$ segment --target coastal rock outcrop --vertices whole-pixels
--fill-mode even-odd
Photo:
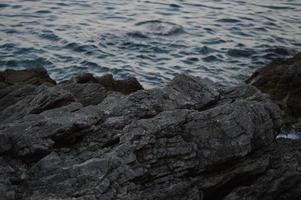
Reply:
[[[243,85],[222,90],[212,81],[198,77],[183,75],[176,76],[166,87],[146,90],[135,83],[133,89],[117,89],[104,83],[94,76],[86,75],[85,78],[75,78],[58,84],[41,82],[7,83],[6,79],[1,78],[0,99],[0,199],[8,200],[19,199],[37,200],[44,199],[70,200],[123,199],[188,199],[223,199],[227,200],[250,199],[301,199],[301,146],[299,141],[275,140],[282,126],[281,109],[266,95],[251,85]],[[127,81],[118,81],[122,85],[127,85]]]
[[[37,69],[21,70],[10,70],[10,69],[0,72],[0,79],[1,85],[7,84],[8,85],[18,84],[19,83],[24,84],[26,83],[34,85],[39,85],[43,83],[48,83],[46,84],[53,85],[57,83],[52,79],[49,76],[47,72],[44,68],[35,68]]]
[[[132,77],[129,78],[124,80],[118,80],[114,79],[112,75],[110,74],[105,75],[100,77],[96,77],[89,73],[87,73],[82,75],[76,76],[67,81],[64,81],[64,83],[96,83],[101,85],[108,90],[115,91],[125,94],[129,94],[136,91],[141,90],[143,89],[142,85],[138,82],[136,78]]]
[[[285,111],[295,117],[301,117],[301,53],[300,53],[289,59],[279,59],[275,60],[266,66],[260,69],[251,76],[246,82],[258,88],[264,92],[270,94],[273,99],[279,103]]]

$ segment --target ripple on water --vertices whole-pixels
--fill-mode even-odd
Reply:
[[[149,39],[149,37],[147,36],[148,35],[140,31],[135,31],[127,33],[127,35],[133,38],[144,39]]]
[[[175,8],[180,8],[183,7],[177,4],[169,4],[170,7]]]
[[[211,55],[207,56],[201,59],[204,60],[206,62],[212,62],[223,61],[215,55]]]
[[[139,28],[138,32],[139,31],[143,34],[147,36],[149,35],[166,36],[172,36],[181,34],[185,32],[182,26],[171,22],[165,22],[158,20],[148,20],[150,21],[146,21],[140,22],[135,24],[135,26]]]
[[[207,55],[211,53],[217,52],[217,50],[213,48],[207,46],[204,46],[200,47],[196,47],[192,50],[195,52],[197,52],[202,55]]]
[[[98,47],[96,45],[92,44],[82,44],[74,42],[73,42],[66,44],[64,47],[64,48],[69,49],[76,52],[88,54],[93,54],[97,52],[98,51]]]
[[[246,48],[244,49],[229,49],[227,52],[228,55],[232,57],[250,57],[255,54],[256,54],[256,51],[254,49],[250,49]]]
[[[254,4],[260,7],[267,8],[273,10],[288,10],[295,9],[295,7],[293,6],[286,6],[272,5],[257,4]]]
[[[51,10],[39,10],[34,13],[41,14],[47,14],[51,13]]]
[[[213,37],[215,38],[208,38],[208,39],[203,41],[202,43],[207,45],[211,45],[218,44],[226,43],[226,40],[222,39],[218,37]]]
[[[217,22],[226,23],[235,23],[242,22],[238,19],[230,18],[224,18],[216,20]]]
[[[38,35],[42,38],[45,39],[52,41],[61,41],[63,43],[67,42],[62,38],[57,35],[52,31],[43,31],[43,32]]]
[[[14,59],[2,60],[0,61],[0,65],[3,67],[9,68],[12,67],[21,69],[26,68],[35,68],[48,67],[50,68],[54,66],[52,62],[49,61],[49,60],[42,57],[37,57],[39,58],[27,59],[19,59],[21,58]]]
[[[192,65],[198,62],[200,60],[196,57],[189,57],[184,60],[182,62],[189,65]]]
[[[11,51],[15,49],[16,48],[16,44],[14,43],[6,43],[2,45],[0,45],[0,49],[2,49],[6,51]]]
[[[9,7],[10,5],[9,4],[1,3],[0,4],[0,9],[3,8]]]
[[[288,56],[295,53],[295,50],[290,49],[283,47],[279,46],[277,47],[269,48],[263,51],[266,53],[272,53],[278,56]]]

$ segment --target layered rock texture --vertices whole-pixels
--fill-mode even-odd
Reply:
[[[22,199],[31,200],[77,200],[112,199],[147,200],[160,199],[199,200],[206,199],[243,200],[301,199],[301,142],[275,139],[282,126],[282,112],[277,104],[273,103],[267,95],[249,84],[221,90],[211,80],[185,75],[178,75],[164,88],[146,90],[134,79],[121,81],[115,80],[111,76],[97,77],[88,74],[57,84],[47,74],[46,70],[10,71],[0,72],[0,200]]]

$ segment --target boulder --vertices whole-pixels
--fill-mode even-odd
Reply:
[[[132,77],[129,78],[124,80],[115,80],[112,75],[105,75],[101,77],[97,77],[97,82],[101,84],[109,90],[120,92],[124,94],[129,94],[136,91],[140,90],[144,90],[143,89],[142,85],[138,82],[136,78]]]
[[[88,73],[74,77],[67,81],[62,82],[65,83],[97,83],[101,85],[107,89],[107,90],[119,92],[125,94],[129,94],[131,93],[139,90],[143,90],[143,89],[142,85],[138,82],[136,78],[131,77],[127,79],[123,80],[118,80],[114,79],[112,75],[110,74],[99,77],[96,77],[89,73]]]
[[[23,84],[27,83],[28,84],[39,85],[43,83],[51,85],[55,85],[57,83],[52,79],[51,79],[47,72],[44,68],[36,68],[34,69],[16,70],[8,69],[4,71],[0,72],[0,82],[5,83],[10,85],[12,84],[16,84],[18,83]]]
[[[292,114],[293,117],[301,117],[301,53],[300,53],[289,59],[279,59],[275,60],[266,66],[260,69],[253,74],[246,82],[256,87],[262,91],[271,95],[272,99],[278,102],[284,110],[288,113]]]

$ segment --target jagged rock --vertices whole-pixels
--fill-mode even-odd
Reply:
[[[212,104],[216,103],[220,96],[217,86],[213,82],[208,79],[202,79],[198,77],[193,77],[185,75],[179,75],[164,88],[159,88],[147,90],[141,90],[127,96],[122,97],[114,95],[104,100],[100,105],[101,109],[110,117],[109,123],[115,122],[114,126],[123,127],[134,119],[149,118],[154,116],[163,111],[178,109],[194,109],[196,110],[205,108]]]
[[[24,84],[26,85],[13,85],[3,88],[0,89],[0,110],[1,112],[6,108],[14,104],[28,96],[34,93],[36,87],[32,85]]]
[[[1,158],[0,159],[0,199],[6,200],[12,200],[16,198],[15,193],[16,188],[14,188],[10,181],[11,178],[14,178],[10,175],[13,174],[15,172],[13,168],[10,166],[9,166],[7,162]]]
[[[269,166],[252,179],[246,180],[245,184],[236,183],[237,186],[229,194],[225,196],[224,200],[237,200],[244,199],[248,200],[259,199],[263,199],[272,200],[276,199],[283,200],[292,199],[301,200],[300,190],[301,192],[301,170],[300,166],[301,160],[301,141],[285,140],[279,140],[278,142],[260,152],[263,155],[253,155],[256,157],[263,157],[267,158],[269,162]]]
[[[0,102],[3,103],[0,107],[2,109],[0,113],[0,119],[2,122],[7,122],[19,119],[29,114],[38,114],[44,111],[49,109],[61,107],[69,104],[74,101],[74,97],[68,92],[64,90],[61,90],[57,87],[48,87],[44,85],[41,85],[34,88],[32,85],[25,85],[20,87],[10,86],[13,90],[2,98]],[[11,90],[11,88],[4,88],[8,90]]]
[[[274,141],[282,126],[281,110],[269,97],[250,85],[243,85],[227,89],[219,89],[211,80],[185,75],[178,75],[164,88],[137,91],[128,95],[108,90],[108,87],[94,81],[90,76],[77,81],[61,83],[55,86],[24,84],[13,84],[0,89],[1,116],[0,127],[0,199],[23,199],[27,200],[54,199],[66,200],[127,199],[176,199],[187,200],[220,199],[297,199],[301,196],[300,141]]]
[[[260,69],[251,76],[246,82],[258,88],[264,92],[270,94],[272,98],[278,102],[287,112],[291,112],[295,117],[301,117],[301,52],[294,57],[289,59],[279,59],[272,62],[266,66]]]
[[[97,82],[101,84],[108,89],[111,90],[120,92],[124,94],[129,94],[136,91],[141,90],[143,90],[143,88],[136,78],[131,77],[127,79],[123,80],[115,80],[112,75],[104,75],[106,76],[99,77],[97,78]]]
[[[69,92],[75,97],[76,101],[80,102],[81,103],[85,106],[90,105],[96,105],[102,102],[108,94],[112,93],[106,89],[101,85],[96,83],[87,83],[83,84],[69,83],[62,83],[57,86],[58,89],[61,89]]]
[[[57,83],[52,79],[51,79],[47,72],[44,68],[38,68],[34,69],[16,70],[12,70],[10,69],[0,72],[0,82],[2,82],[10,85],[13,84],[19,83],[23,84],[26,83],[30,84],[39,85],[43,83],[51,85],[55,85]]]
[[[94,74],[86,73],[81,75],[73,77],[68,81],[64,81],[66,82],[81,83],[97,83],[97,79],[92,75]]]
[[[55,146],[59,147],[64,146],[68,146],[73,143],[84,134],[92,129],[94,124],[101,118],[99,112],[92,106],[82,108],[81,104],[75,103],[64,107],[53,109],[43,112],[38,115],[34,114],[28,114],[25,118],[9,123],[0,125],[0,140],[6,142],[0,146],[0,153],[9,152],[22,159],[29,161],[39,159],[51,152]]]
[[[90,83],[96,83],[100,84],[107,89],[107,90],[120,92],[124,94],[129,94],[136,91],[140,90],[144,90],[143,89],[142,85],[138,82],[136,78],[129,78],[125,80],[115,80],[111,74],[105,75],[101,77],[95,77],[91,74],[87,73],[82,75],[74,77],[68,81],[64,81],[63,83]]]

